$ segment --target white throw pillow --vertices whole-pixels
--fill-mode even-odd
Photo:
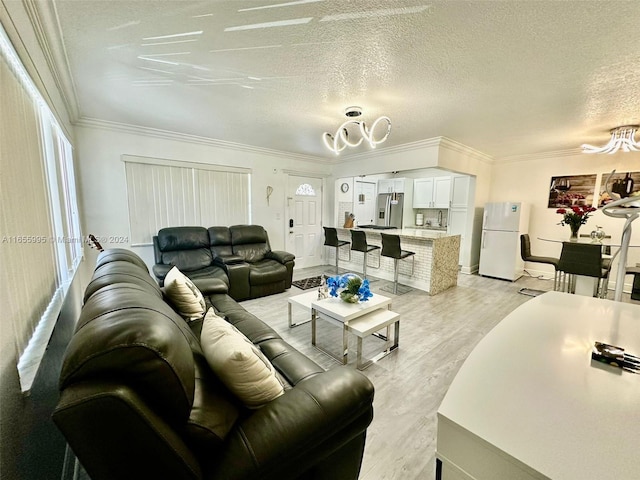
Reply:
[[[284,393],[283,385],[278,380],[274,367],[256,346],[231,324],[216,315],[212,309],[208,310],[203,323],[200,342],[206,359],[211,368],[217,376],[234,395],[248,408],[258,408],[275,399]]]
[[[203,295],[188,277],[181,272],[174,266],[167,274],[164,281],[164,292],[170,301],[181,316],[188,320],[201,319],[205,313],[206,304]]]

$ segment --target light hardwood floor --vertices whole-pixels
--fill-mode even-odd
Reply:
[[[387,281],[378,279],[371,284],[372,291],[393,298],[392,310],[401,314],[400,345],[396,352],[372,365],[363,372],[375,385],[374,419],[368,430],[367,441],[360,480],[409,479],[435,479],[435,446],[437,423],[436,416],[437,410],[449,386],[461,365],[478,342],[510,312],[533,297],[520,294],[519,290],[523,287],[546,291],[553,289],[553,281],[525,276],[514,282],[460,274],[457,286],[433,297],[418,289],[397,297],[380,289]],[[243,306],[273,327],[289,343],[326,368],[343,368],[335,361],[310,345],[310,323],[290,329],[287,323],[287,298],[303,291],[293,286],[288,292],[264,298],[242,302]],[[318,321],[319,340],[325,348],[336,347],[336,355],[341,344],[340,328]],[[294,271],[294,279],[300,279],[326,272],[333,273],[330,266]],[[375,352],[382,344],[381,340],[371,337],[365,344],[365,353]],[[355,339],[351,340],[348,368],[355,368]],[[294,307],[294,321],[303,321],[310,313]]]

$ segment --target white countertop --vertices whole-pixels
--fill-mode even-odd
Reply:
[[[640,357],[640,306],[557,292],[548,292],[527,302],[512,312],[484,337],[468,357],[452,383],[438,411],[440,429],[461,428],[469,438],[480,438],[500,457],[531,473],[525,478],[545,478],[571,480],[606,478],[619,480],[640,478],[637,441],[640,422],[640,376],[617,368],[592,362],[590,355],[595,341],[617,345]],[[445,457],[456,456],[459,462],[471,461],[469,452],[461,453],[455,445],[445,445],[444,437],[437,450]]]
[[[390,229],[382,230],[367,228],[357,228],[357,227],[352,230],[358,230],[367,232],[369,234],[377,234],[384,233],[396,235],[403,237],[405,237],[431,240],[450,236],[444,231],[430,230],[422,227],[414,228]],[[337,227],[338,229],[347,230],[351,230],[345,228]]]

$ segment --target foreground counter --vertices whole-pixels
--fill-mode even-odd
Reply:
[[[382,230],[383,233],[400,235],[402,249],[415,252],[414,259],[400,262],[399,275],[399,282],[425,291],[431,295],[435,295],[457,284],[460,243],[461,235],[452,235],[432,230],[406,228],[402,229]],[[392,258],[380,257],[380,264],[378,268],[379,250],[368,255],[367,275],[393,281],[394,273],[394,262]],[[363,272],[362,263],[363,253],[351,250],[351,262],[346,247],[340,249],[340,269],[347,269],[355,273]],[[381,246],[381,231],[372,229],[355,229],[337,228],[339,239],[351,242],[351,230],[361,230],[367,233],[367,244]],[[328,263],[336,264],[333,249],[329,249],[330,259]],[[412,275],[411,261],[415,262]]]
[[[638,458],[638,431],[640,424],[640,375],[591,360],[591,351],[595,341],[621,346],[628,353],[640,355],[640,306],[557,292],[548,292],[526,302],[511,313],[480,341],[458,372],[438,410],[437,457],[438,465],[437,480],[518,480],[551,479],[574,480],[597,479],[636,480],[640,478],[640,462]]]

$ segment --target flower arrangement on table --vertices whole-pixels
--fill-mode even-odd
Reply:
[[[564,226],[569,224],[571,231],[572,237],[577,237],[578,231],[581,226],[586,223],[589,217],[589,214],[597,210],[597,208],[585,206],[573,206],[569,208],[560,208],[555,212],[563,215],[563,219],[558,224]]]
[[[329,292],[332,297],[339,297],[344,301],[348,303],[357,303],[360,301],[366,301],[373,296],[369,287],[369,282],[367,279],[363,280],[358,276],[352,273],[348,273],[341,276],[328,277],[327,281],[327,285],[331,291]]]

